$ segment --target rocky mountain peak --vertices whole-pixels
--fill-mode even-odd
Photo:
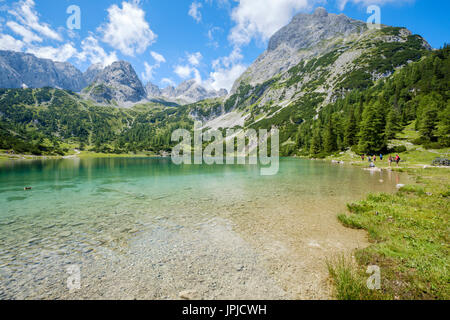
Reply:
[[[116,61],[102,70],[97,76],[94,80],[96,81],[101,80],[105,81],[112,82],[124,85],[129,85],[138,89],[143,89],[142,84],[139,79],[135,71],[130,63],[125,61]]]
[[[161,91],[163,97],[175,97],[175,87],[174,87],[170,85],[168,86]]]
[[[179,103],[193,103],[205,99],[222,97],[228,94],[227,90],[223,89],[218,91],[214,90],[208,90],[205,88],[194,79],[190,79],[192,80],[187,80],[179,84],[176,88],[172,86],[169,86],[161,90],[159,87],[149,82],[146,86],[147,96],[148,99],[159,98]]]
[[[92,83],[97,76],[104,68],[103,64],[101,63],[91,65],[84,73],[83,76],[85,80],[88,85]]]
[[[327,17],[328,15],[328,13],[326,9],[322,7],[317,7],[319,8],[316,8],[313,14],[313,16],[318,17]]]
[[[334,46],[337,39],[344,39],[350,36],[363,34],[368,28],[364,22],[352,19],[342,14],[336,14],[328,13],[326,9],[319,7],[312,14],[300,13],[293,17],[290,23],[275,33],[270,39],[268,44],[268,48],[249,68],[235,83],[230,93],[235,94],[242,81],[255,85],[263,82],[290,69],[302,60],[307,60],[324,53],[328,51]]]
[[[55,62],[51,60],[39,58],[31,54],[12,51],[0,51],[0,88],[19,88],[26,87],[33,88],[52,87],[70,90],[78,92],[82,90],[86,84],[82,72],[69,63],[65,62]]]
[[[119,104],[128,103],[136,103],[146,98],[146,92],[141,82],[131,64],[125,61],[117,61],[98,72],[92,83],[88,88],[88,94],[94,101],[102,103],[107,103],[113,100]]]
[[[152,98],[161,97],[162,93],[160,88],[156,85],[150,82],[149,81],[145,87],[145,89],[147,93],[147,97]]]
[[[196,80],[192,79],[191,80],[187,80],[179,84],[177,88],[176,87],[177,94],[182,94],[191,89],[198,89],[206,92],[206,90],[198,84],[197,84]]]
[[[268,51],[274,51],[282,45],[284,45],[297,50],[313,46],[324,40],[332,38],[338,35],[342,36],[346,36],[352,33],[364,31],[366,26],[363,22],[352,19],[344,15],[329,14],[325,8],[317,8],[313,14],[309,14],[301,13],[295,16],[289,24],[281,29],[272,36],[269,42]]]

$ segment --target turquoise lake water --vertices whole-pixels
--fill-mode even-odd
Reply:
[[[168,159],[132,158],[16,161],[0,162],[0,299],[177,299],[182,291],[189,290],[198,299],[260,299],[326,298],[328,294],[324,261],[331,254],[349,251],[365,244],[364,233],[343,228],[336,220],[336,214],[345,211],[346,203],[363,198],[368,192],[394,192],[396,184],[408,182],[407,178],[397,173],[374,173],[355,168],[316,161],[281,159],[279,175],[261,176],[258,166],[176,166]],[[67,288],[69,266],[80,267],[81,288],[72,291]],[[25,192],[24,187],[33,187]]]

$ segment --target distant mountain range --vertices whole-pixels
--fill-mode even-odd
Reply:
[[[198,102],[199,101],[212,98],[223,97],[227,95],[228,93],[226,89],[223,89],[218,91],[212,90],[208,90],[203,87],[196,82],[196,80],[189,80],[182,83],[177,87],[169,86],[162,90],[157,86],[149,82],[146,86],[146,90],[148,98],[161,98],[166,99],[170,101],[175,99],[175,102],[180,101],[184,101],[190,103]]]
[[[81,92],[84,98],[100,104],[116,105],[126,107],[142,102],[152,101],[156,99],[181,104],[187,104],[210,98],[215,98],[228,95],[225,89],[218,91],[205,89],[194,80],[185,81],[175,88],[170,86],[162,90],[151,82],[144,86],[130,63],[123,61],[118,61],[106,67],[99,64],[92,65],[83,73],[68,62],[63,63],[37,57],[31,54],[9,51],[0,51],[0,88],[38,88],[49,87]]]
[[[438,143],[442,146],[450,145],[450,127],[447,123],[448,88],[449,48],[433,51],[424,38],[402,27],[382,26],[378,29],[368,28],[366,23],[345,16],[328,13],[324,8],[318,8],[313,14],[297,14],[291,22],[272,36],[267,49],[236,81],[230,93],[205,89],[194,80],[185,81],[175,88],[171,86],[163,89],[151,83],[143,85],[129,63],[118,61],[109,66],[93,65],[84,74],[69,64],[40,59],[28,54],[0,51],[0,87],[12,88],[49,86],[81,92],[77,94],[56,89],[10,90],[0,89],[0,135],[6,142],[4,149],[27,145],[22,150],[38,149],[44,152],[54,152],[43,142],[54,141],[54,150],[58,150],[60,142],[69,142],[101,152],[156,151],[171,151],[170,135],[176,128],[191,128],[196,120],[202,121],[204,128],[279,129],[281,154],[322,155],[354,149],[365,153],[386,151],[388,140],[406,125],[416,121],[415,128],[430,128],[427,143]],[[119,107],[129,107],[147,101],[147,106],[127,110]]]
[[[46,59],[41,59],[31,54],[9,51],[0,51],[0,88],[18,88],[27,87],[34,88],[51,87],[70,90],[78,92],[82,90],[87,84],[82,72],[69,63],[56,62]]]

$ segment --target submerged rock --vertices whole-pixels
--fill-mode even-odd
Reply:
[[[179,297],[182,299],[187,300],[194,300],[197,293],[195,290],[187,290],[179,293]]]

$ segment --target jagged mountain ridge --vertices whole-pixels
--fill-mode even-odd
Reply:
[[[363,22],[351,19],[343,15],[328,14],[324,8],[319,8],[312,14],[298,14],[290,24],[280,30],[270,39],[267,51],[262,54],[234,84],[232,92],[223,106],[224,114],[232,113],[236,121],[231,121],[231,125],[250,126],[258,127],[262,125],[268,126],[279,123],[277,118],[284,117],[283,121],[300,122],[314,118],[324,106],[343,97],[352,90],[367,88],[376,81],[389,76],[397,69],[413,61],[417,61],[432,48],[421,36],[412,34],[408,29],[384,26],[379,29],[369,29]]]
[[[127,103],[137,103],[146,99],[146,92],[136,73],[130,63],[123,61],[117,61],[101,70],[95,67],[89,71],[93,73],[97,72],[91,84],[84,91],[87,97],[98,103],[110,104],[115,102],[120,105],[123,105]]]
[[[85,80],[88,85],[93,83],[98,74],[104,69],[104,67],[102,63],[98,63],[90,66],[83,74],[83,76]]]
[[[105,67],[101,64],[93,64],[83,73],[71,64],[38,58],[32,54],[10,51],[0,51],[0,88],[38,88],[49,87],[79,92],[83,92],[83,97],[103,105],[113,104],[114,105],[128,107],[140,102],[155,101],[153,100],[172,102],[179,104],[190,104],[205,99],[227,96],[228,92],[224,89],[218,91],[206,89],[192,80],[185,81],[175,88],[170,86],[162,90],[149,82],[145,88],[131,64],[124,61],[118,61]]]
[[[193,79],[182,82],[178,87],[169,86],[161,90],[158,86],[150,82],[146,85],[147,95],[147,99],[159,99],[163,98],[169,101],[180,102],[187,104],[194,103],[203,100],[208,99],[212,99],[226,96],[228,92],[225,88],[218,91],[214,90],[208,90],[199,84]]]
[[[38,58],[32,54],[10,51],[0,51],[0,88],[16,88],[29,87],[33,88],[52,87],[70,90],[78,92],[82,90],[87,84],[82,74],[79,70],[69,63],[55,62],[51,60]]]
[[[90,85],[85,91],[87,97],[98,103],[108,104],[115,103],[122,106],[132,105],[134,103],[157,100],[161,101],[173,102],[179,104],[188,104],[211,98],[216,98],[225,96],[229,93],[224,89],[218,91],[212,90],[208,90],[199,84],[194,79],[182,82],[179,86],[175,87],[171,86],[161,89],[156,85],[150,82],[144,87],[141,82],[132,66],[127,62],[123,61],[119,61],[105,68],[100,65],[93,65],[84,73],[84,77]]]
[[[272,71],[262,75],[258,81],[242,77],[236,82],[235,89],[226,99],[209,99],[178,109],[178,117],[172,117],[173,110],[170,106],[161,113],[156,116],[157,121],[164,119],[170,127],[175,128],[180,125],[189,127],[191,120],[200,120],[204,122],[204,128],[239,128],[269,129],[275,127],[280,128],[280,137],[283,148],[296,143],[299,131],[308,132],[318,123],[322,122],[323,111],[332,109],[355,92],[358,94],[383,83],[385,79],[390,79],[393,73],[409,64],[429,55],[430,46],[421,36],[412,34],[405,28],[383,26],[380,30],[368,30],[367,28],[353,29],[354,24],[360,26],[362,22],[340,18],[351,26],[341,28],[349,32],[328,38],[327,34],[333,33],[333,25],[324,25],[321,29],[331,29],[323,33],[324,38],[311,38],[308,43],[313,47],[298,48],[298,63],[272,76]],[[273,53],[281,47],[297,47],[300,35],[296,34],[283,35],[280,30],[274,37],[287,40],[270,42],[282,44],[270,46]],[[178,88],[170,87],[161,90],[156,86],[148,85],[145,93],[153,92],[175,96]],[[321,9],[312,15],[312,19],[321,19],[330,23],[334,20],[325,17],[325,12]],[[286,28],[281,29],[301,33],[302,28]],[[190,86],[184,84],[178,92],[182,92]],[[260,59],[254,64],[264,67]],[[35,98],[29,100],[34,104]],[[137,138],[136,132],[131,135]]]
[[[301,61],[320,54],[328,50],[328,45],[325,41],[329,39],[347,37],[353,34],[360,34],[368,29],[366,24],[360,21],[352,19],[344,15],[329,14],[324,8],[317,8],[313,14],[309,14],[301,13],[295,16],[290,23],[278,31],[270,38],[267,50],[262,54],[258,58],[236,82],[233,87],[232,93],[235,93],[241,82],[245,81],[253,85],[263,82],[282,72],[286,71],[290,68],[296,65]],[[307,49],[312,51],[303,51]]]
[[[186,107],[160,105],[138,106],[129,110],[121,108],[94,106],[72,92],[49,88],[37,89],[0,89],[0,149],[14,149],[18,153],[31,152],[35,154],[63,154],[68,151],[66,143],[79,145],[80,150],[92,150],[96,152],[111,152],[118,153],[136,151],[166,152],[175,145],[170,143],[170,135],[176,128],[192,129],[194,119],[203,119],[208,127],[215,128],[240,127],[280,129],[281,155],[287,156],[295,154],[321,156],[323,152],[327,154],[346,150],[350,147],[356,147],[361,150],[371,145],[376,147],[360,153],[381,152],[386,144],[384,133],[390,139],[395,138],[395,133],[417,120],[422,135],[423,124],[428,125],[429,121],[423,113],[440,120],[435,126],[439,129],[428,132],[434,140],[417,140],[419,144],[427,145],[431,141],[438,141],[439,146],[450,146],[450,138],[448,93],[450,58],[449,47],[431,52],[426,52],[420,61],[412,63],[366,89],[354,91],[344,98],[329,104],[319,111],[317,120],[301,121],[302,113],[308,108],[307,104],[295,105],[279,110],[274,106],[275,110],[271,115],[258,121],[237,123],[235,119],[243,119],[239,115],[240,110],[233,110],[223,115],[223,99],[206,100]],[[380,119],[372,121],[374,116]]]

